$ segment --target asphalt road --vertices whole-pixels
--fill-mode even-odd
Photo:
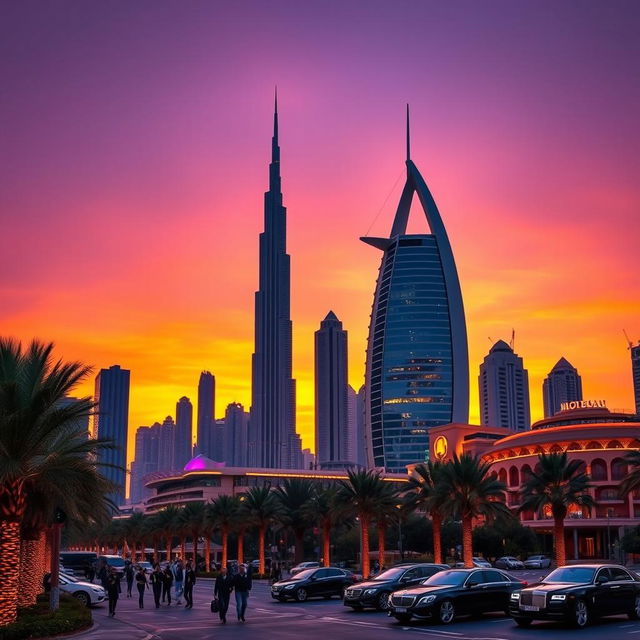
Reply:
[[[601,639],[607,636],[617,639],[640,640],[640,622],[633,622],[622,616],[604,619],[584,630],[571,629],[555,623],[536,623],[528,629],[519,629],[512,620],[499,615],[487,615],[480,619],[463,618],[445,627],[421,622],[402,626],[385,614],[373,611],[355,612],[343,606],[340,600],[311,600],[304,603],[287,602],[281,603],[271,598],[267,583],[254,583],[245,624],[236,621],[233,595],[229,611],[227,625],[221,626],[217,614],[211,614],[209,607],[212,596],[212,581],[200,580],[196,585],[193,610],[185,610],[183,606],[162,606],[156,611],[151,592],[147,591],[144,610],[138,608],[137,595],[130,599],[120,597],[115,618],[108,618],[106,602],[93,609],[95,624],[93,630],[74,637],[84,640],[191,640],[218,639],[249,640],[279,638],[286,640],[325,640],[332,637],[349,640],[417,640],[421,637],[437,640],[516,640]],[[532,572],[517,572],[516,575],[532,582],[539,575]]]

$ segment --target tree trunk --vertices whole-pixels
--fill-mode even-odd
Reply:
[[[378,562],[381,568],[385,566],[385,529],[386,529],[384,521],[377,523],[378,545]]]
[[[462,522],[462,535],[463,559],[465,568],[473,568],[472,529],[472,516],[464,516]]]
[[[136,543],[132,541],[131,552],[131,559],[134,564],[137,563],[137,552]]]
[[[167,535],[166,540],[166,558],[167,562],[171,562],[171,558],[172,542],[173,538],[171,535]]]
[[[303,562],[304,558],[304,544],[303,540],[304,536],[304,531],[294,531],[295,546],[295,550],[294,559],[296,564]]]
[[[47,528],[44,533],[45,537],[44,561],[44,566],[49,568],[51,561],[51,529]]]
[[[182,562],[185,562],[186,558],[186,537],[182,535],[181,540],[181,558]]]
[[[331,525],[329,522],[325,522],[323,526],[323,563],[325,567],[330,567],[330,537]]]
[[[3,583],[0,592],[0,627],[16,621],[18,596],[19,576],[15,568],[19,566],[20,552],[20,525],[18,521],[3,521],[2,526],[2,534],[0,538],[0,574],[3,578]]]
[[[192,532],[193,548],[193,557],[192,562],[194,570],[196,569],[197,563],[198,538],[198,534],[196,531]]]
[[[441,539],[442,519],[441,515],[438,513],[432,513],[433,552],[434,557],[433,562],[440,565],[442,562],[442,543]]]
[[[370,572],[369,549],[369,519],[360,515],[361,537],[361,554],[362,574],[364,579],[368,578]]]
[[[159,540],[156,536],[153,539],[154,550],[153,551],[153,563],[154,565],[158,563],[159,561],[159,553],[158,549],[159,545]]]
[[[238,533],[237,546],[237,558],[238,566],[244,562],[244,530],[240,530]]]
[[[266,527],[262,525],[259,529],[259,569],[258,571],[262,576],[265,572],[265,543]]]
[[[222,525],[222,551],[221,566],[226,568],[228,561],[228,541],[229,529],[227,525]]]
[[[205,538],[204,555],[205,553],[205,571],[208,572],[211,570],[211,537],[208,533]]]
[[[555,516],[554,519],[554,528],[555,550],[555,559],[557,567],[563,566],[566,562],[565,539],[564,517]]]
[[[42,581],[44,573],[44,541],[41,535],[36,539],[23,539],[21,543],[20,566],[20,588],[18,594],[18,607],[30,606],[35,604],[37,596],[43,589]]]

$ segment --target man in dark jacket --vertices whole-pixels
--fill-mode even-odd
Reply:
[[[184,581],[185,608],[191,609],[193,606],[193,590],[196,580],[196,575],[190,561],[188,561],[185,568]]]
[[[247,573],[247,568],[245,564],[241,564],[239,568],[239,573],[234,578],[234,587],[238,620],[244,622],[245,620],[245,614],[248,602],[249,592],[251,589],[251,578]]]
[[[226,614],[229,606],[230,596],[234,586],[234,577],[229,574],[227,567],[222,567],[220,573],[216,579],[214,587],[214,597],[218,599],[219,607],[219,616],[222,624],[226,624]]]

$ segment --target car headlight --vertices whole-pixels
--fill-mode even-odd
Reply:
[[[420,599],[417,604],[420,605],[424,605],[432,603],[436,598],[436,595],[428,595],[421,598]]]
[[[292,589],[296,586],[294,584],[290,584],[283,587],[286,589]]]
[[[551,595],[551,601],[562,601],[566,600],[566,595],[564,594],[553,594],[555,595]]]
[[[98,588],[94,587],[93,586],[92,591],[98,594],[100,594],[104,593],[104,590],[102,588]]]
[[[520,596],[521,596],[520,592],[512,592],[510,598],[515,601],[516,600],[520,600]]]
[[[376,593],[376,589],[374,588],[369,588],[364,591],[364,595],[372,595]]]

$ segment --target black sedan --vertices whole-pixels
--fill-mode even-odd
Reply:
[[[501,571],[494,569],[453,569],[437,573],[416,587],[395,592],[390,598],[389,615],[394,617],[403,624],[409,622],[412,618],[423,619],[432,619],[443,624],[451,623],[458,615],[479,614],[497,611],[508,614],[511,595],[526,586],[526,582],[518,580]]]
[[[351,607],[356,610],[360,610],[366,607],[371,607],[380,610],[387,610],[389,595],[396,590],[417,584],[438,572],[450,568],[446,565],[422,563],[401,564],[387,570],[366,581],[346,589],[343,601],[344,605]]]
[[[311,597],[319,596],[327,598],[334,596],[342,597],[345,588],[353,584],[355,578],[352,573],[339,568],[327,567],[328,568],[307,569],[289,578],[274,583],[271,588],[272,597],[281,601],[288,599],[294,599],[301,603]]]
[[[623,567],[616,565],[571,565],[557,568],[540,582],[511,595],[510,612],[518,625],[524,627],[529,626],[533,620],[555,620],[567,622],[579,628],[586,627],[594,617],[621,614],[626,614],[633,620],[640,619],[640,578]]]

